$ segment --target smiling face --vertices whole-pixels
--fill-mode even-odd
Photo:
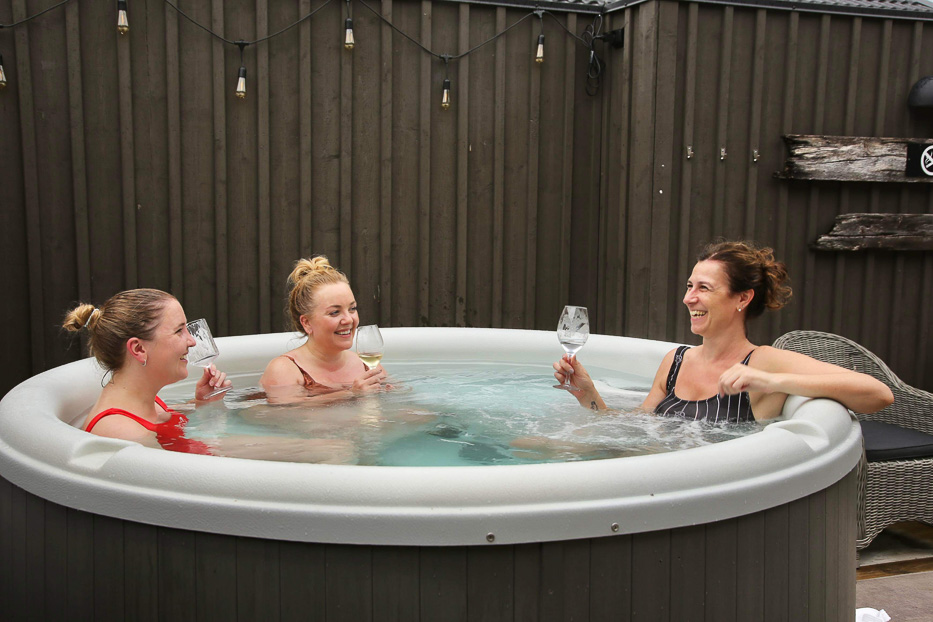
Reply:
[[[187,354],[189,347],[194,346],[196,342],[187,330],[185,313],[179,302],[173,298],[166,301],[152,338],[143,342],[146,352],[146,366],[149,373],[159,375],[166,385],[186,378],[188,374],[187,363]]]
[[[302,327],[316,347],[326,351],[347,350],[352,347],[354,334],[359,322],[356,302],[351,289],[347,283],[338,282],[321,286],[315,291],[313,308],[311,312],[301,316]]]
[[[697,335],[708,336],[731,325],[737,321],[744,323],[744,318],[741,311],[751,299],[751,292],[732,293],[728,278],[721,262],[713,260],[704,260],[696,264],[689,279],[683,301],[690,313],[691,331]]]

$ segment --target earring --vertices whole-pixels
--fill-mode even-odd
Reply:
[[[145,367],[147,364],[147,359],[142,362],[142,366]]]
[[[738,307],[737,309],[740,313],[743,309],[742,307]]]

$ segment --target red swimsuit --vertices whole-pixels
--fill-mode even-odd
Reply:
[[[170,409],[160,398],[156,396],[155,400],[156,404],[170,415],[169,420],[159,423],[153,423],[122,409],[116,408],[109,408],[96,415],[84,430],[90,432],[99,420],[110,415],[119,415],[127,417],[137,422],[148,430],[156,432],[158,442],[163,449],[185,453],[211,455],[210,447],[202,442],[184,437],[184,427],[188,420],[184,414]]]

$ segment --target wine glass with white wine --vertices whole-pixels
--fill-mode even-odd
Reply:
[[[384,342],[378,326],[376,325],[367,325],[357,327],[356,340],[356,350],[359,357],[371,370],[379,365],[384,353]]]
[[[187,358],[189,363],[207,369],[220,354],[206,320],[202,318],[187,323],[188,331],[197,343],[189,348]],[[206,396],[205,399],[212,397],[230,390],[231,386],[217,388]]]
[[[567,354],[573,359],[577,351],[581,349],[587,340],[589,333],[588,311],[586,307],[581,307],[568,305],[564,308],[559,320],[557,331],[558,340]],[[579,390],[570,381],[571,374],[567,374],[562,383],[553,387],[574,391]]]

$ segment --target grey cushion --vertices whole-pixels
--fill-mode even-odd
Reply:
[[[862,421],[860,424],[865,441],[866,457],[869,462],[926,458],[933,458],[933,435],[887,423],[872,421]]]

